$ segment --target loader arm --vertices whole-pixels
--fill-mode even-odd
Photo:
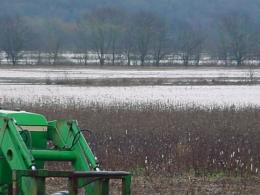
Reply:
[[[19,170],[23,169],[24,170],[33,169],[35,168],[34,159],[31,153],[28,149],[21,136],[17,129],[15,122],[12,118],[0,117],[0,151],[1,155],[5,160],[5,165],[6,165],[5,169],[10,169],[5,171],[12,173],[12,170]],[[22,193],[27,195],[36,194],[37,189],[36,188],[36,181],[32,178],[24,178],[20,181],[16,181],[21,184],[20,188],[22,189]],[[7,184],[11,186],[11,183]]]
[[[45,179],[48,177],[67,177],[69,182],[68,189],[70,195],[77,195],[78,189],[83,188],[88,195],[109,195],[109,183],[110,179],[118,179],[122,180],[122,195],[130,195],[131,174],[123,171],[100,171],[96,158],[79,128],[76,120],[62,120],[48,121],[44,116],[40,114],[21,111],[16,111],[0,110],[0,194],[34,195],[46,195]],[[73,170],[68,172],[62,170],[58,171],[50,171],[43,168],[46,161],[64,161],[71,162]]]
[[[65,151],[71,152],[71,156],[73,156],[72,165],[75,171],[94,171],[99,170],[98,163],[97,165],[96,159],[85,139],[79,128],[78,129],[77,121],[73,120],[71,121],[61,120],[56,121],[49,122],[48,129],[48,136],[50,140],[52,140],[53,144],[57,147],[56,150]],[[97,181],[85,186],[85,189],[88,194],[101,194],[98,190],[102,188],[102,182]],[[79,185],[84,186],[84,179],[80,179]]]

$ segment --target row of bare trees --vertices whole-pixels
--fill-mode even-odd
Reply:
[[[260,55],[259,54],[260,50],[259,49],[260,39],[259,35],[260,31],[260,27],[256,24],[246,15],[239,13],[233,13],[235,14],[223,16],[220,21],[219,26],[219,39],[218,44],[219,58],[225,61],[225,64],[229,64],[228,63],[229,58],[233,58],[238,66],[244,64],[244,61],[248,59],[253,59]]]
[[[36,51],[38,54],[38,61],[40,65],[42,61],[42,54],[48,55],[48,64],[58,64],[59,54],[65,51],[77,52],[83,54],[84,62],[87,66],[90,53],[96,53],[100,65],[110,64],[114,65],[123,63],[117,59],[122,57],[127,65],[134,65],[133,60],[138,61],[140,66],[149,65],[154,65],[159,66],[163,61],[169,64],[170,56],[178,56],[178,60],[184,65],[199,65],[201,60],[202,53],[206,53],[215,59],[223,61],[227,65],[234,64],[240,66],[251,60],[259,60],[260,56],[260,28],[249,16],[236,12],[227,14],[217,18],[213,29],[214,33],[204,29],[199,25],[193,25],[192,23],[183,21],[173,28],[170,21],[154,13],[145,11],[140,11],[134,14],[130,14],[118,9],[110,8],[101,8],[93,11],[84,15],[76,22],[66,23],[57,19],[53,19],[49,21],[41,20],[33,20],[26,18],[16,17],[2,17],[0,20],[0,49],[6,54],[5,57],[13,64],[17,64],[22,57],[23,51]]]
[[[27,36],[26,36],[29,32],[25,25],[23,25],[23,21],[18,17],[10,18],[12,17],[8,17],[6,18],[2,18],[0,25],[1,25],[1,49],[6,53],[7,57],[13,63],[11,64],[16,64],[21,56],[21,51],[26,48]]]
[[[126,57],[127,65],[131,65],[131,60],[133,56],[138,56],[141,65],[143,66],[148,56],[152,56],[152,60],[157,65],[159,65],[161,60],[170,50],[166,51],[168,46],[167,41],[168,37],[167,26],[164,20],[160,17],[148,12],[140,12],[131,17],[118,10],[108,8],[106,9],[98,10],[85,16],[79,21],[77,26],[79,47],[82,53],[87,53],[91,50],[96,52],[101,66],[105,64],[105,54],[111,54],[111,64],[114,65],[116,61],[116,57],[119,53]]]

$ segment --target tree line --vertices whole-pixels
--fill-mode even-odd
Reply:
[[[149,65],[159,66],[163,64],[169,65],[173,56],[178,59],[180,63],[186,66],[191,65],[199,65],[203,54],[213,59],[220,60],[226,65],[235,65],[240,66],[260,61],[260,25],[252,18],[247,14],[236,11],[230,12],[220,16],[216,16],[211,27],[206,29],[197,22],[186,21],[179,21],[174,23],[167,18],[153,12],[145,11],[141,11],[129,13],[121,9],[113,8],[99,8],[82,15],[78,20],[70,22],[65,22],[56,18],[48,20],[40,18],[34,19],[28,17],[12,16],[2,16],[0,19],[0,49],[5,55],[3,57],[13,64],[18,64],[23,57],[24,51],[33,51],[37,53],[38,57],[38,63],[40,64],[44,54],[48,59],[48,64],[59,64],[59,56],[62,52],[67,51],[74,53],[81,53],[83,60],[86,65],[91,54],[95,54],[101,67],[107,64],[116,65],[122,65],[122,61],[116,60],[119,58],[124,59],[125,65],[133,65],[133,60],[138,61],[138,65],[144,66]]]

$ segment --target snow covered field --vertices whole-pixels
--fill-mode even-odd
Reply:
[[[12,68],[10,69],[0,69],[0,103],[7,100],[27,102],[42,102],[55,100],[55,102],[63,104],[74,103],[86,104],[97,103],[107,105],[130,104],[155,104],[160,103],[170,105],[188,105],[209,106],[216,105],[220,106],[227,105],[236,105],[240,106],[253,105],[260,106],[260,85],[223,85],[173,86],[175,85],[167,86],[80,86],[58,85],[42,85],[35,81],[47,79],[59,79],[63,78],[72,79],[96,79],[119,78],[157,78],[196,79],[207,78],[211,79],[222,78],[229,80],[241,80],[249,78],[251,74],[255,78],[260,78],[260,69],[255,69],[251,71],[247,69],[225,68],[191,68],[183,69],[179,68],[151,69],[112,69],[78,68],[80,69],[64,68],[60,69],[56,68]],[[22,83],[30,78],[29,82]]]
[[[49,85],[0,85],[0,89],[1,95],[0,102],[8,100],[40,103],[38,102],[53,101],[62,104],[76,103],[83,104],[98,103],[104,105],[139,104],[153,104],[182,105],[186,105],[190,106],[194,105],[203,106],[212,106],[216,105],[219,106],[232,105],[243,106],[252,105],[260,106],[260,85],[248,86],[168,86],[153,86],[119,87],[76,87]]]

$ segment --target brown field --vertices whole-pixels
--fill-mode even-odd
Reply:
[[[5,106],[10,108],[19,107],[24,110],[45,114],[49,120],[62,118],[71,119],[78,119],[81,129],[91,129],[93,134],[85,133],[86,137],[98,158],[103,169],[112,170],[125,170],[133,172],[133,183],[132,188],[133,194],[181,194],[190,194],[194,195],[201,194],[260,194],[259,170],[260,166],[260,109],[255,107],[238,108],[234,107],[221,108],[215,107],[204,109],[196,107],[169,107],[165,105],[141,106],[135,105],[126,108],[121,106],[107,107],[96,105],[88,106],[73,104],[64,106],[57,104],[54,100],[52,104],[41,105],[6,102]],[[48,187],[52,190],[61,185],[59,181],[50,181]],[[55,164],[48,164],[49,167],[55,168]],[[64,168],[63,164],[56,168]],[[116,189],[113,194],[118,194]]]

